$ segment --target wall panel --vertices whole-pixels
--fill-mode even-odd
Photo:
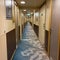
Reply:
[[[44,4],[40,10],[40,16],[39,29],[39,39],[43,45],[44,43],[45,45],[45,6]]]
[[[52,6],[53,4],[52,9],[53,7],[52,14],[52,18],[51,31],[51,37],[50,50],[50,56],[51,56],[53,60],[58,60],[58,35],[59,31],[58,33],[60,21],[60,0],[52,0],[53,3]]]
[[[0,34],[0,60],[7,60],[7,48],[6,45],[7,47],[6,42],[6,34],[2,34],[1,36]]]

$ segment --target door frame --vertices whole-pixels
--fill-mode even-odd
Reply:
[[[50,57],[50,43],[51,31],[51,25],[52,21],[51,23],[52,19],[52,11],[53,7],[52,3],[53,5],[53,0],[51,0],[51,12],[50,16],[51,14],[50,18],[50,22],[49,27],[50,27],[48,35],[48,54]],[[57,55],[58,53],[57,60],[59,60],[60,58],[59,59],[60,52],[60,25],[59,23],[58,35],[58,49],[57,53],[58,51]]]
[[[51,27],[52,15],[52,0],[50,0],[50,7],[51,11],[50,9],[50,14],[49,21],[50,19],[49,27],[48,38],[48,54],[50,57],[50,43],[51,31]]]
[[[59,54],[60,56],[60,23],[59,25],[59,29],[58,33],[59,31],[58,36],[58,53],[57,60],[59,60],[60,59]]]

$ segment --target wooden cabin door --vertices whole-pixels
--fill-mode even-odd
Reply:
[[[51,31],[50,44],[50,57],[54,60],[58,60],[58,48],[59,50],[58,45],[58,37],[59,31],[58,33],[59,29],[60,19],[60,0],[52,0],[53,4],[52,5],[52,18],[51,27]]]

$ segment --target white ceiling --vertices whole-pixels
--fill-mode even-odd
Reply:
[[[20,8],[38,8],[43,4],[45,0],[24,0],[23,1],[27,2],[25,3],[27,4],[22,5],[20,3],[22,0],[17,0],[16,1],[18,4]]]

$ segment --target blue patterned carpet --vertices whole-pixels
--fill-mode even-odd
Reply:
[[[19,43],[15,53],[12,60],[49,60],[49,59],[46,53],[45,52],[45,51],[43,47],[37,37],[32,27],[28,21],[24,29],[22,38]]]

